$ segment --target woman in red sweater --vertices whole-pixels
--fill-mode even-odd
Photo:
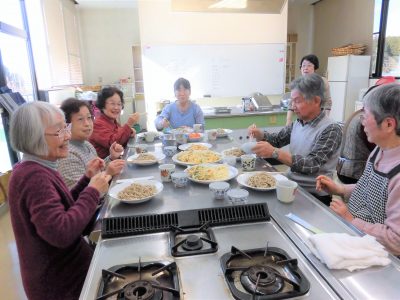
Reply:
[[[92,135],[89,140],[95,148],[97,153],[100,158],[105,158],[110,154],[109,151],[111,145],[115,142],[125,147],[128,142],[130,137],[135,137],[136,131],[131,127],[137,123],[138,123],[140,115],[137,113],[130,115],[126,123],[122,126],[116,121],[120,115],[124,105],[123,93],[118,89],[114,87],[106,87],[99,92],[96,105],[101,111],[101,115],[95,119]]]
[[[108,191],[108,181],[112,178],[99,170],[104,167],[104,162],[99,157],[89,162],[85,174],[78,182],[70,192],[57,169],[57,160],[68,156],[68,144],[71,137],[70,128],[65,122],[63,111],[48,103],[42,102],[31,102],[19,107],[11,118],[11,143],[15,151],[23,152],[23,160],[15,165],[9,185],[9,202],[11,219],[16,241],[23,284],[27,297],[31,300],[56,299],[78,299],[83,285],[93,252],[82,236],[82,234],[93,216],[100,199],[100,195]]]

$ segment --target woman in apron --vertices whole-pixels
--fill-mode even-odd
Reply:
[[[393,83],[380,86],[372,91],[365,97],[362,118],[362,125],[370,143],[374,143],[378,146],[372,151],[363,174],[357,184],[343,185],[334,182],[326,176],[318,176],[316,190],[324,190],[332,194],[338,195],[347,200],[347,204],[339,200],[332,201],[330,208],[343,218],[364,232],[373,236],[391,252],[395,255],[400,255],[400,84]]]

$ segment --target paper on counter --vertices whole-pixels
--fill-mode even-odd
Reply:
[[[117,185],[118,184],[120,183],[132,181],[132,182],[136,181],[145,180],[154,179],[154,176],[148,176],[146,177],[131,178],[121,179],[116,180]]]

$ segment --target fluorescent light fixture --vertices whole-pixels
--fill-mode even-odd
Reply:
[[[221,0],[216,3],[209,6],[210,9],[219,9],[223,8],[234,9],[243,9],[247,7],[247,0]]]

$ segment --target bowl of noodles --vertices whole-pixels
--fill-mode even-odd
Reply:
[[[195,182],[204,184],[208,184],[212,182],[223,181],[227,181],[237,176],[239,171],[234,167],[224,164],[198,164],[200,165],[191,166],[186,169],[185,172],[188,173],[189,180]]]
[[[158,195],[163,189],[163,185],[161,182],[154,180],[136,180],[132,179],[132,181],[126,181],[120,184],[118,184],[112,187],[109,192],[109,196],[115,199],[125,203],[132,204],[141,203],[149,200]]]
[[[287,179],[286,177],[280,174],[276,174],[268,172],[260,171],[258,172],[250,172],[239,175],[236,179],[239,184],[254,190],[263,191],[273,190],[276,189],[276,181],[281,180]]]
[[[186,166],[195,165],[205,163],[216,163],[222,160],[222,156],[220,153],[209,150],[194,150],[192,151],[183,151],[173,156],[172,159],[175,163]]]

